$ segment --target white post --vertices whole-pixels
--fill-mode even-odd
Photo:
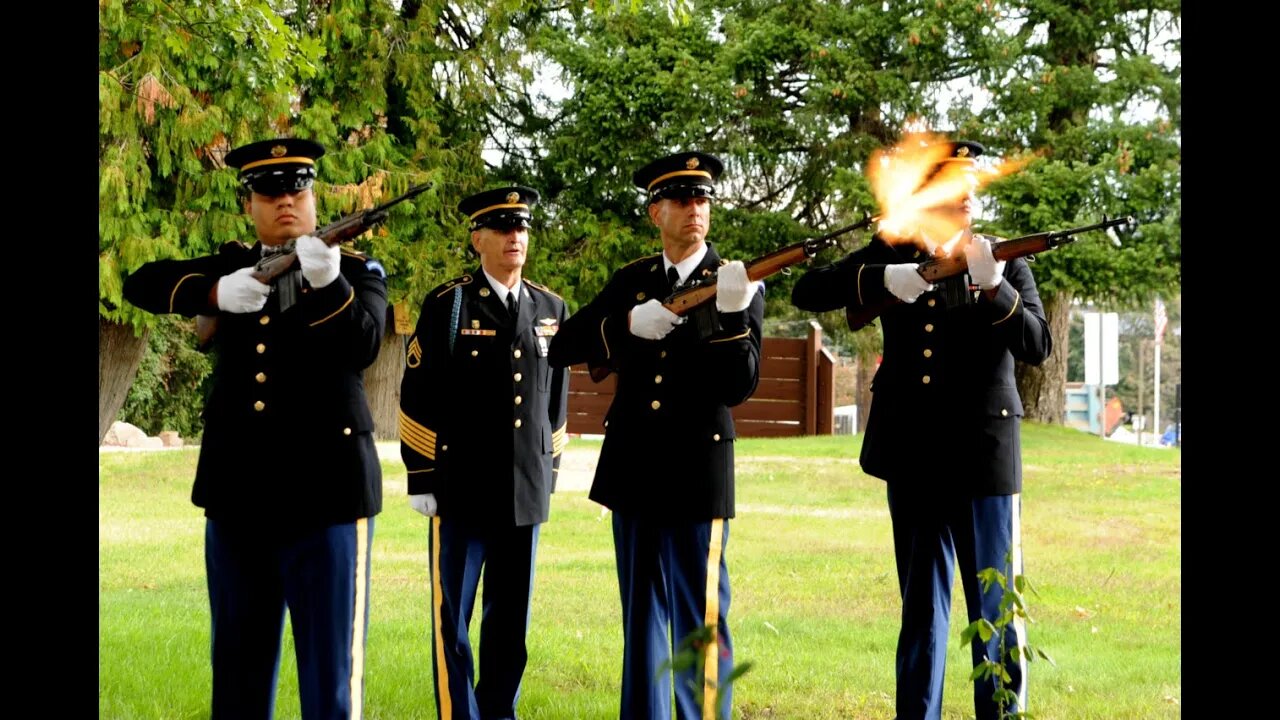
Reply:
[[[1098,347],[1099,351],[1098,356],[1099,401],[1100,405],[1099,411],[1100,417],[1100,437],[1106,439],[1106,401],[1104,359],[1104,342],[1103,315],[1100,311],[1098,314]]]

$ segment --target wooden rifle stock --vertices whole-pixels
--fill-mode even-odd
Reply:
[[[407,192],[377,207],[352,213],[311,233],[330,247],[353,239],[386,220],[389,208],[431,188],[431,183],[424,183],[410,188]],[[275,278],[289,270],[298,259],[295,250],[261,259],[254,267],[253,277],[264,284],[270,284]],[[217,316],[197,315],[196,328],[199,347],[204,348],[212,340],[217,328]],[[217,283],[210,291],[209,302],[212,307],[217,307]]]
[[[836,244],[836,238],[853,231],[868,227],[881,218],[877,216],[867,218],[822,236],[802,241],[771,252],[746,263],[745,267],[749,283],[762,280],[801,262],[808,260],[819,252]],[[716,294],[716,279],[710,278],[699,280],[667,297],[662,304],[669,311],[679,316],[685,316],[712,300]],[[596,383],[604,380],[614,369],[608,366],[593,366],[588,369],[591,377]]]
[[[1134,217],[1125,216],[1090,225],[1058,231],[1036,233],[1008,240],[995,240],[991,246],[993,256],[997,262],[1036,254],[1074,241],[1074,236],[1084,232],[1134,223]],[[916,271],[928,282],[935,283],[943,279],[959,275],[967,271],[967,261],[964,254],[929,259],[919,264]],[[879,302],[856,307],[846,306],[846,319],[850,329],[856,331],[867,325],[889,308],[902,302],[890,293],[885,299]]]

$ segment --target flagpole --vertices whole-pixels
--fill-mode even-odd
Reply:
[[[1159,440],[1163,435],[1163,429],[1160,423],[1160,407],[1161,385],[1160,379],[1161,365],[1161,353],[1163,333],[1167,322],[1167,314],[1161,298],[1157,297],[1155,301],[1154,320],[1154,396],[1153,409],[1154,415],[1153,432]]]
[[[1160,395],[1161,343],[1160,338],[1156,338],[1154,349],[1154,432],[1157,438],[1163,437],[1163,430],[1160,424]]]

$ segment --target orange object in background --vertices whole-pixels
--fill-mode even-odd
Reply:
[[[1117,397],[1113,397],[1107,401],[1104,412],[1105,435],[1110,436],[1123,420],[1125,415],[1124,406]]]

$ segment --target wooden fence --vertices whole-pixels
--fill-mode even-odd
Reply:
[[[732,409],[738,437],[770,437],[832,434],[834,427],[834,358],[822,345],[822,331],[817,322],[811,321],[807,338],[764,338],[762,345],[761,372],[757,390],[748,401]],[[603,434],[603,421],[616,389],[616,375],[611,375],[601,383],[593,383],[584,364],[571,367],[567,432],[577,434]]]

